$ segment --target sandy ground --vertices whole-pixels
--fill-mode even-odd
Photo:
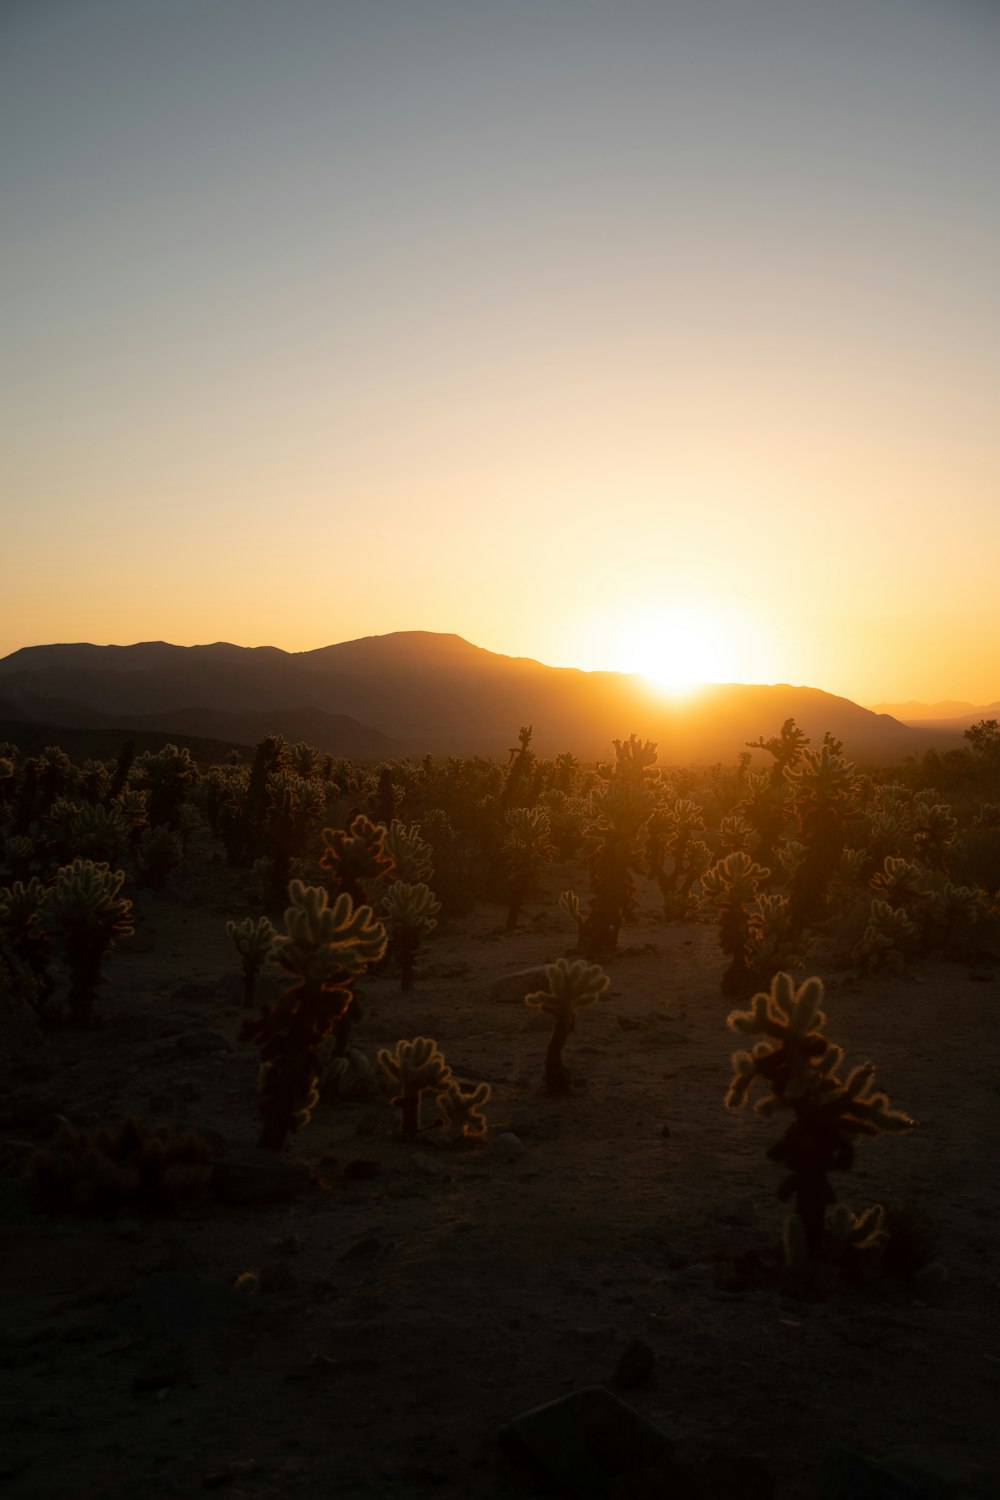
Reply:
[[[951,1277],[942,1292],[922,1297],[895,1282],[804,1301],[766,1277],[744,1274],[747,1251],[766,1258],[780,1236],[779,1169],[764,1157],[776,1125],[723,1107],[732,1049],[716,928],[662,924],[653,887],[644,888],[621,954],[606,964],[611,992],[582,1015],[564,1058],[581,1087],[572,1098],[549,1099],[540,1086],[548,1022],[525,1006],[492,998],[494,980],[566,953],[572,937],[555,899],[580,874],[558,867],[512,936],[493,904],[442,924],[425,950],[415,993],[403,995],[394,975],[367,978],[360,987],[366,1014],[354,1041],[369,1057],[403,1037],[435,1037],[457,1075],[490,1081],[490,1144],[470,1152],[397,1140],[389,1097],[321,1106],[291,1147],[314,1168],[313,1185],[270,1207],[206,1201],[182,1217],[104,1220],[31,1213],[17,1180],[53,1109],[86,1124],[113,1121],[125,1110],[204,1128],[213,1142],[249,1146],[256,1136],[256,1052],[240,1040],[237,962],[223,923],[258,910],[244,878],[212,865],[171,895],[141,900],[137,936],[108,962],[97,1031],[40,1033],[24,1015],[7,1013],[0,1141],[3,1315],[0,1483],[9,1497],[185,1497],[213,1487],[243,1497],[540,1497],[554,1493],[543,1474],[500,1443],[499,1430],[517,1414],[590,1385],[608,1385],[632,1340],[647,1346],[653,1367],[617,1394],[676,1443],[677,1459],[703,1477],[710,1454],[757,1456],[782,1500],[820,1495],[823,1456],[838,1446],[897,1465],[934,1497],[998,1495],[1000,1356],[996,1238],[1000,1088],[997,979],[991,969],[940,963],[889,981],[826,974],[829,1031],[855,1062],[871,1056],[892,1102],[920,1122],[907,1136],[865,1142],[839,1194],[856,1208],[875,1201],[918,1204],[934,1231]],[[358,1157],[374,1164],[367,1179],[343,1173]],[[232,1290],[245,1271],[256,1272],[256,1294]]]

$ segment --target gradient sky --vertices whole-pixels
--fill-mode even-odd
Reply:
[[[84,0],[5,0],[0,7],[0,489],[3,547],[0,653],[55,640],[271,643],[293,651],[400,629],[453,631],[488,649],[562,665],[817,686],[862,701],[1000,697],[1000,7],[991,0]]]

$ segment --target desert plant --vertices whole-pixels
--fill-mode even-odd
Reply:
[[[627,741],[614,740],[615,763],[598,768],[600,783],[591,793],[591,819],[584,836],[584,849],[590,880],[589,908],[578,924],[578,946],[586,959],[617,951],[621,927],[633,910],[635,897],[633,870],[639,868],[641,836],[656,804],[656,770],[657,748],[654,742],[640,741],[633,733]]]
[[[790,911],[793,922],[798,926],[817,915],[825,902],[827,889],[845,844],[847,820],[854,807],[858,776],[856,768],[844,759],[840,742],[827,732],[820,750],[803,749],[799,762],[784,769],[784,779],[790,788],[801,839],[806,851],[795,873],[790,892]]]
[[[502,848],[502,855],[507,877],[508,906],[506,924],[506,932],[514,932],[522,904],[527,898],[546,864],[555,852],[550,840],[549,814],[543,807],[512,807],[505,815],[506,834]]]
[[[440,904],[425,883],[414,885],[399,881],[388,886],[382,898],[380,909],[389,931],[389,949],[399,961],[402,991],[409,992],[413,990],[415,964],[421,941],[436,927]]]
[[[546,988],[526,995],[524,1003],[544,1011],[552,1017],[552,1032],[546,1053],[544,1075],[546,1088],[550,1093],[565,1094],[573,1091],[572,1079],[563,1063],[562,1054],[565,1043],[575,1027],[577,1010],[596,1001],[611,985],[607,974],[598,966],[579,959],[571,964],[565,957],[545,967]]]
[[[250,917],[239,923],[230,920],[226,924],[226,932],[233,942],[241,958],[243,979],[242,992],[242,1005],[250,1009],[256,1001],[256,984],[259,973],[270,954],[276,931],[266,916],[260,916],[255,923]]]
[[[51,967],[51,941],[41,920],[41,911],[47,892],[36,876],[27,881],[16,880],[8,887],[0,888],[0,951],[6,972],[6,983],[14,996],[24,1000],[43,1014],[54,985],[54,979]]]
[[[786,1109],[793,1117],[783,1134],[768,1150],[768,1158],[786,1165],[787,1175],[777,1190],[780,1201],[792,1199],[801,1224],[803,1253],[815,1261],[821,1253],[828,1208],[837,1200],[828,1174],[853,1166],[855,1142],[863,1136],[906,1131],[915,1124],[907,1115],[890,1110],[887,1095],[873,1092],[874,1064],[861,1064],[842,1079],[836,1074],[844,1053],[823,1033],[826,1018],[820,1007],[824,997],[823,982],[817,977],[809,978],[797,989],[787,972],[773,977],[769,993],[756,993],[749,1009],[730,1013],[728,1027],[742,1035],[762,1036],[751,1052],[733,1053],[734,1072],[725,1101],[728,1108],[744,1107],[756,1082],[763,1082],[769,1091],[756,1101],[756,1110],[765,1117]]]
[[[289,905],[284,914],[285,932],[274,937],[271,957],[293,980],[272,1006],[265,1006],[255,1019],[244,1022],[240,1036],[256,1043],[260,1057],[260,1110],[263,1120],[258,1145],[279,1151],[290,1133],[306,1125],[317,1100],[318,1048],[350,1004],[354,979],[385,952],[386,932],[368,906],[355,907],[349,895],[341,893],[331,907],[326,890],[294,880],[289,885]]]
[[[437,1095],[437,1102],[442,1114],[442,1123],[448,1130],[450,1139],[455,1146],[482,1142],[486,1138],[487,1122],[480,1108],[490,1099],[492,1090],[488,1083],[481,1082],[466,1091],[460,1081],[452,1077],[448,1082],[445,1091]]]
[[[430,844],[421,837],[421,824],[408,825],[394,818],[384,832],[384,852],[392,861],[392,878],[408,884],[428,883],[433,875],[433,850]]]
[[[769,877],[770,871],[756,863],[748,853],[737,850],[719,861],[702,876],[702,889],[705,899],[718,909],[720,921],[720,945],[732,960],[722,976],[721,987],[724,994],[740,995],[751,989],[756,980],[751,964],[753,945],[751,907],[758,899],[760,883]]]
[[[52,935],[70,971],[70,988],[68,998],[68,1018],[72,1024],[85,1026],[93,1023],[96,991],[102,982],[101,968],[105,955],[114,949],[120,939],[133,933],[131,901],[118,895],[125,877],[121,870],[112,871],[106,863],[77,859],[59,869],[42,905],[41,924]]]
[[[378,1062],[389,1079],[400,1084],[401,1093],[391,1101],[401,1110],[400,1134],[405,1138],[414,1139],[421,1129],[421,1100],[424,1093],[430,1090],[446,1092],[452,1080],[451,1070],[434,1040],[422,1036],[409,1041],[403,1040],[398,1042],[394,1053],[381,1048],[377,1055]]]
[[[125,1114],[115,1129],[90,1132],[66,1122],[60,1126],[48,1148],[36,1151],[29,1161],[29,1179],[45,1209],[112,1213],[125,1209],[141,1209],[153,1212],[172,1212],[188,1203],[207,1187],[213,1172],[210,1149],[204,1140],[193,1131],[175,1132],[173,1125],[166,1122],[147,1129],[131,1114]]]
[[[198,770],[187,748],[170,743],[157,752],[147,752],[135,759],[129,773],[129,783],[148,794],[148,820],[153,827],[164,825],[171,829],[177,829],[181,808],[188,788],[196,784],[198,777]]]
[[[872,900],[867,925],[861,939],[853,950],[852,956],[860,961],[860,971],[862,978],[872,969],[899,972],[904,968],[906,952],[917,930],[904,908],[893,908],[888,902],[877,899]]]
[[[385,828],[372,822],[365,814],[359,813],[352,821],[348,829],[323,828],[322,836],[325,847],[319,863],[328,873],[333,894],[346,893],[356,905],[367,900],[365,882],[376,880],[389,874],[393,867],[392,858],[384,851]]]
[[[183,862],[183,845],[179,834],[165,822],[144,829],[139,838],[136,851],[137,876],[139,885],[153,891],[163,891],[170,875]]]

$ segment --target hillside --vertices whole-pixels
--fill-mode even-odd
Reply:
[[[865,764],[894,763],[934,745],[942,749],[961,742],[960,732],[948,725],[909,726],[816,688],[786,685],[711,684],[683,698],[672,698],[639,676],[553,667],[486,651],[455,635],[404,632],[349,641],[300,654],[272,647],[246,648],[224,643],[184,648],[161,642],[101,647],[83,643],[27,647],[0,660],[0,717],[81,728],[198,735],[250,745],[269,731],[308,741],[329,753],[363,759],[422,754],[505,755],[522,724],[533,724],[537,752],[548,756],[568,750],[587,760],[606,757],[613,739],[635,733],[659,744],[661,763],[732,761],[747,741],[771,736],[792,716],[816,744],[827,730],[843,740],[848,754]]]

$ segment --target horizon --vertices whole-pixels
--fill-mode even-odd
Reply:
[[[80,646],[102,649],[128,649],[144,646],[158,645],[185,650],[227,646],[240,651],[276,650],[290,656],[304,655],[338,646],[402,635],[421,635],[454,639],[473,649],[514,661],[525,661],[558,671],[577,671],[585,674],[610,672],[640,678],[655,694],[679,703],[696,699],[701,690],[720,687],[788,688],[795,691],[816,691],[839,697],[874,712],[911,707],[955,708],[960,716],[964,708],[985,709],[1000,703],[1000,696],[989,696],[976,702],[949,697],[944,699],[920,700],[885,697],[866,702],[848,693],[835,693],[821,684],[808,682],[701,680],[678,684],[659,680],[644,672],[629,672],[613,668],[584,668],[572,663],[552,663],[533,655],[493,650],[452,631],[401,630],[350,637],[292,651],[271,641],[249,646],[222,638],[212,641],[182,643],[155,637],[140,641],[122,642],[66,641],[36,642],[0,654],[1,662],[23,650],[41,650]]]
[[[646,676],[680,693],[698,682],[812,684],[857,703],[997,700],[1000,669],[994,571],[1000,552],[1000,460],[994,394],[1000,387],[999,8],[907,0],[803,6],[792,0],[625,0],[609,15],[562,0],[535,7],[468,7],[459,0],[388,0],[376,10],[295,0],[276,8],[226,0],[45,0],[7,9],[0,52],[5,338],[0,456],[7,564],[0,656],[42,641],[281,639],[291,651],[418,628],[552,665]]]

